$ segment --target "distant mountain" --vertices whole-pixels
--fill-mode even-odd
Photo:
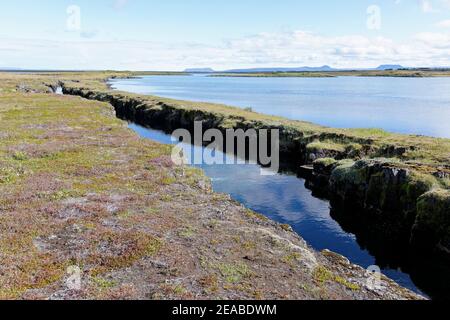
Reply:
[[[221,72],[230,73],[260,73],[283,72],[320,72],[343,71],[347,71],[351,69],[343,69],[333,68],[327,65],[319,67],[310,67],[306,66],[302,67],[284,68],[260,68],[238,69],[234,69],[223,71]],[[359,71],[368,70],[366,71],[373,70],[383,71],[388,70],[394,70],[405,69],[402,65],[397,65],[385,64],[380,66],[376,68],[360,69],[353,69],[356,70],[361,70]]]
[[[209,68],[189,68],[191,69],[187,69],[183,72],[190,73],[214,73],[215,71],[213,69]]]
[[[263,68],[241,69],[237,69],[227,70],[223,72],[234,73],[257,73],[278,72],[316,72],[323,71],[321,72],[328,71],[337,71],[337,69],[334,69],[327,65],[325,65],[321,67],[306,67],[308,66],[293,68]]]
[[[386,64],[388,65],[381,65],[377,68],[375,69],[378,70],[382,71],[387,70],[393,70],[406,69],[403,66],[399,65],[392,65]]]

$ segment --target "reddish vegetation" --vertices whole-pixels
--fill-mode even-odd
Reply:
[[[172,166],[169,147],[140,139],[113,115],[111,106],[78,98],[39,93],[20,93],[4,84],[0,96],[0,184],[0,298],[19,299],[247,299],[413,299],[418,297],[387,279],[382,279],[382,289],[372,290],[366,287],[368,274],[332,252],[316,253],[287,227],[270,221],[232,201],[228,196],[213,193],[202,173],[194,169]],[[66,283],[71,265],[81,268],[81,290],[72,290]],[[12,76],[5,84],[20,83],[20,76]]]

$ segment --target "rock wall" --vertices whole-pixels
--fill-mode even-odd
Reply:
[[[312,189],[324,191],[332,201],[333,205],[350,214],[363,215],[365,223],[372,223],[371,228],[374,233],[379,233],[382,237],[401,242],[412,250],[424,253],[438,253],[450,257],[450,191],[443,188],[439,181],[433,175],[425,174],[404,167],[400,164],[387,159],[375,159],[354,161],[350,160],[337,161],[333,159],[327,158],[315,161],[310,185]]]

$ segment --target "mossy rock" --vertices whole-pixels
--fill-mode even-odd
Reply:
[[[332,158],[322,158],[313,162],[313,172],[315,176],[325,176],[328,181],[332,173],[338,163],[338,161]]]
[[[407,180],[402,186],[402,201],[406,203],[412,204],[416,203],[418,198],[431,190],[439,184],[436,178],[430,175],[424,174],[417,172],[412,171],[410,175],[408,175]]]
[[[361,185],[367,183],[367,167],[359,165],[358,163],[350,160],[345,160],[337,163],[335,168],[332,173],[332,180],[336,183],[341,183],[349,185]]]
[[[450,249],[450,190],[437,189],[427,193],[420,197],[417,206],[417,217],[413,232],[412,242],[417,247],[426,249],[432,246],[438,246],[441,250],[449,255]]]
[[[418,198],[438,185],[438,181],[433,176],[416,172],[412,170],[403,168],[393,160],[387,159],[370,159],[368,160],[360,160],[356,162],[348,161],[338,162],[333,171],[330,179],[332,192],[337,195],[346,202],[353,202],[367,208],[375,209],[381,212],[388,212],[395,213],[399,219],[407,219],[411,225],[414,221],[416,212],[416,204]]]

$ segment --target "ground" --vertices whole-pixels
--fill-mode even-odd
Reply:
[[[421,299],[383,276],[380,289],[371,289],[368,285],[369,274],[341,257],[328,251],[320,253],[313,250],[287,226],[277,224],[231,200],[229,196],[212,192],[207,178],[195,168],[173,166],[169,147],[141,139],[127,127],[126,123],[117,119],[111,106],[106,103],[90,101],[78,97],[55,95],[46,85],[56,79],[3,74],[0,89],[0,299]],[[81,270],[81,287],[78,291],[66,285],[76,267]]]

